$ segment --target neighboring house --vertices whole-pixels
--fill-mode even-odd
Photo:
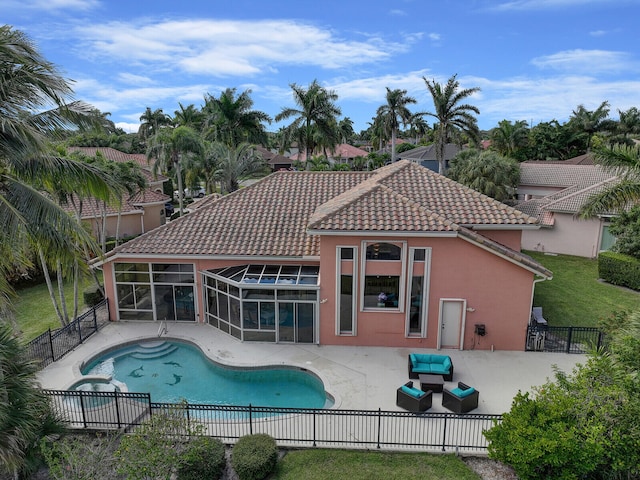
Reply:
[[[290,158],[273,152],[261,146],[256,146],[256,150],[262,155],[262,157],[269,166],[272,172],[282,170],[287,170],[291,169],[294,161]]]
[[[418,147],[398,154],[397,153],[398,159],[407,160],[417,163],[435,172],[439,172],[439,166],[436,157],[435,143],[430,145]],[[444,156],[446,168],[448,169],[450,160],[454,158],[462,149],[461,147],[455,144],[448,143],[445,146]]]
[[[525,162],[520,165],[521,173],[518,195],[520,203],[515,207],[527,214],[538,218],[542,227],[536,231],[524,231],[522,238],[522,249],[572,255],[590,258],[596,257],[600,251],[609,249],[615,240],[608,232],[611,214],[584,219],[579,216],[579,211],[589,197],[616,181],[616,177],[599,166],[588,163],[590,156],[585,155],[563,162]]]
[[[94,199],[87,199],[83,201],[81,218],[90,225],[95,236],[99,238],[104,228],[106,229],[106,237],[115,237],[117,231],[121,238],[140,235],[166,223],[165,203],[171,200],[170,196],[162,193],[162,184],[168,180],[164,175],[152,175],[150,164],[144,154],[129,154],[107,147],[67,147],[68,152],[80,152],[87,156],[96,156],[98,151],[105,159],[117,162],[126,162],[131,161],[140,165],[142,173],[147,179],[148,187],[145,191],[125,196],[120,209],[115,205],[104,205]],[[107,213],[104,218],[102,212]],[[73,210],[69,205],[68,210]]]
[[[328,152],[328,158],[331,163],[346,163],[351,165],[356,157],[368,157],[368,152],[364,150],[348,144],[340,144],[332,150]],[[302,151],[290,156],[291,160],[295,160],[303,162],[306,162],[306,151]]]
[[[550,279],[553,274],[531,258],[519,252],[522,232],[538,228],[536,219],[408,161],[400,161],[371,172],[276,172],[252,185],[201,206],[192,213],[117,247],[95,266],[102,266],[112,320],[195,321],[206,323],[244,341],[345,345],[372,345],[419,348],[491,349],[524,350],[535,280]],[[476,334],[476,324],[484,324],[486,335]]]

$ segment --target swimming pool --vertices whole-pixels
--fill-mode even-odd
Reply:
[[[153,402],[166,403],[177,403],[184,399],[195,404],[228,405],[248,405],[273,407],[326,408],[332,405],[331,397],[325,392],[323,382],[310,372],[291,367],[247,368],[230,368],[215,363],[207,358],[197,347],[179,341],[151,341],[132,344],[103,354],[85,364],[81,369],[82,375],[100,375],[110,377],[115,381],[125,385],[129,392],[149,392]]]

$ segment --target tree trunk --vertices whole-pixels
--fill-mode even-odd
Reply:
[[[73,275],[73,286],[74,296],[73,317],[74,321],[78,316],[79,292],[79,264],[77,258],[74,260]]]
[[[64,323],[66,326],[69,322],[68,310],[67,308],[65,295],[64,288],[64,281],[62,271],[62,264],[58,259],[57,264],[57,272],[58,290],[60,301],[61,309],[64,319]]]
[[[391,149],[391,161],[392,163],[396,162],[396,129],[394,128],[391,133],[391,144],[392,142]]]
[[[57,315],[62,327],[66,325],[60,310],[54,291],[50,275],[45,257],[41,247],[38,247],[38,254],[40,259],[41,265],[52,303],[55,311]]]

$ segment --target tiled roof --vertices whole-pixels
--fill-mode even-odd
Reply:
[[[606,171],[601,167],[597,165],[570,165],[562,163],[548,162],[524,162],[520,164],[520,185],[547,187],[557,187],[561,188],[576,185],[592,185],[606,180],[611,178],[615,175]]]
[[[588,199],[593,195],[601,192],[619,180],[616,176],[594,184],[582,185],[583,184],[572,185],[562,190],[538,199],[533,199],[519,203],[515,208],[529,215],[538,217],[543,225],[549,223],[544,220],[545,213],[556,212],[578,214]],[[615,212],[603,212],[606,214],[612,214]]]
[[[456,232],[467,240],[481,244],[526,265],[528,261],[521,259],[521,255],[461,225],[527,225],[537,223],[534,218],[408,161],[400,161],[372,172],[277,172],[252,185],[204,205],[187,215],[118,247],[114,254],[219,255],[301,257],[319,255],[319,231],[419,232]],[[541,265],[535,264],[538,271],[547,272]]]
[[[451,230],[450,223],[468,226],[477,225],[533,224],[537,221],[521,212],[427,169],[407,161],[401,161],[378,169],[370,179],[347,192],[334,198],[318,209],[310,221],[310,228],[346,230],[417,231],[434,231]],[[374,186],[383,186],[387,189],[375,189],[376,196],[372,194]],[[384,206],[393,203],[393,209]],[[394,218],[388,218],[392,209]],[[347,218],[351,223],[344,223]]]
[[[431,144],[431,145],[419,147],[397,154],[398,158],[416,161],[427,161],[429,160],[436,161],[436,153],[435,144]],[[451,160],[462,150],[457,144],[448,143],[445,146],[444,156],[445,160]]]
[[[160,192],[150,190],[146,190],[127,198],[122,204],[120,211],[117,205],[106,204],[106,211],[107,215],[116,215],[119,211],[123,214],[132,213],[143,213],[142,206],[149,204],[157,204],[164,203],[170,200],[170,197]],[[85,199],[82,204],[82,218],[85,219],[98,217],[102,215],[103,204],[102,201],[94,199]],[[66,211],[73,212],[72,203],[63,207]],[[76,198],[73,203],[78,204],[78,200]]]
[[[352,146],[348,144],[340,144],[333,150],[329,153],[329,157],[335,159],[346,159],[358,157],[366,157],[368,154],[368,152],[359,148]],[[301,151],[297,153],[290,156],[290,160],[306,161],[306,151]]]
[[[98,152],[106,159],[117,162],[126,162],[131,161],[139,165],[144,168],[149,169],[151,164],[147,160],[146,156],[142,154],[128,154],[112,148],[110,147],[80,147],[72,146],[65,149],[70,153],[78,152],[90,157],[96,156]]]
[[[545,197],[547,202],[544,208],[549,211],[569,213],[578,213],[586,202],[591,196],[601,192],[616,182],[617,178],[614,178],[592,185],[585,187],[577,186],[571,187],[555,194]]]

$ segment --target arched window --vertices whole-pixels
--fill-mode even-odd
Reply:
[[[387,243],[374,243],[368,245],[366,249],[366,260],[394,260],[396,261],[401,259],[402,249],[398,246],[393,244]]]

